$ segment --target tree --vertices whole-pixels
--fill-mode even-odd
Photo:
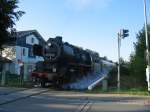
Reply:
[[[145,32],[144,28],[140,31],[139,32],[136,37],[137,38],[137,42],[134,43],[134,46],[135,52],[130,55],[130,74],[132,77],[132,82],[133,82],[135,87],[146,87],[146,69],[145,71],[146,67],[146,53],[145,38]],[[148,25],[148,35],[150,38],[150,25]],[[150,44],[150,39],[149,42]]]
[[[0,49],[2,49],[2,45],[10,41],[11,41],[13,33],[15,33],[14,25],[15,25],[16,20],[20,20],[18,19],[26,12],[21,11],[17,11],[18,6],[17,3],[18,5],[18,0],[0,0]]]
[[[14,60],[16,57],[16,48],[13,46],[8,46],[4,48],[2,52],[2,56],[8,58],[6,59]]]
[[[130,79],[129,64],[129,62],[125,61],[121,56],[120,61],[120,81],[121,89],[127,88],[131,88],[132,86]],[[115,66],[110,72],[108,76],[109,76],[108,81],[109,87],[114,87],[112,88],[117,87],[117,82],[118,74],[117,76],[118,72],[118,68],[117,67],[119,66]],[[118,65],[117,63],[116,65]]]

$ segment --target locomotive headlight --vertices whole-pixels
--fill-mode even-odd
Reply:
[[[55,72],[56,72],[56,68],[52,68],[52,71]]]
[[[50,43],[48,43],[49,48],[52,44]]]

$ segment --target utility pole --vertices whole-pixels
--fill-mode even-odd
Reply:
[[[121,29],[119,33],[118,34],[118,71],[117,84],[117,88],[119,92],[120,90],[120,53],[121,43],[121,39],[125,39],[124,38],[129,36],[129,30],[125,29]]]
[[[150,73],[150,60],[149,47],[148,33],[147,24],[147,7],[146,0],[144,0],[144,17],[145,21],[144,19],[145,23],[145,33],[146,47],[146,51],[147,57],[146,55],[147,63],[146,74],[148,86],[148,91],[150,91],[150,77],[149,79],[150,75],[149,77]]]
[[[120,91],[120,52],[121,42],[120,33],[118,33],[118,71],[117,84],[118,91]]]

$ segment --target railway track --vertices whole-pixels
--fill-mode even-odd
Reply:
[[[17,90],[8,90],[10,89],[14,89],[12,88],[6,88],[8,89],[0,90],[0,96],[5,95],[7,95],[19,92],[31,89],[33,88],[21,88],[19,89],[13,88]],[[1,89],[1,88],[0,87],[0,89]]]
[[[0,95],[0,100],[1,98],[0,103],[0,105],[2,105],[10,103],[23,99],[33,96],[39,95],[43,93],[45,93],[49,91],[49,89],[43,88],[32,88],[28,89],[25,89],[16,91],[10,92],[6,94]]]
[[[50,89],[44,88],[34,88],[26,89],[27,88],[15,91],[10,92],[6,94],[1,94],[0,97],[1,101],[0,99],[0,106],[10,104],[17,101],[32,97],[35,97],[41,94],[44,94],[48,92],[49,90],[50,92]],[[83,99],[85,98],[82,99],[84,102],[82,102],[80,106],[79,106],[75,112],[87,112],[91,107],[93,103],[90,100],[89,102],[88,96],[87,98]],[[55,101],[58,100],[60,102],[68,100],[66,101],[72,101],[70,98],[60,98],[59,95],[55,97],[52,97],[52,99],[50,99]],[[56,92],[52,93],[52,95],[56,94],[54,93]],[[79,99],[79,103],[80,101],[81,99]],[[73,99],[74,102],[75,99]]]
[[[86,101],[88,102],[86,102],[79,107],[75,112],[86,112],[92,107],[93,103],[88,100]]]

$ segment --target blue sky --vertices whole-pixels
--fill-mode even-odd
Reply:
[[[121,57],[127,60],[129,59],[129,56],[134,49],[133,44],[136,40],[136,35],[140,29],[142,29],[144,23],[143,4],[143,0],[20,0],[19,9],[24,11],[27,13],[16,23],[16,27],[18,31],[26,30],[30,30],[34,29],[38,30],[41,35],[47,40],[50,37],[54,37],[58,35],[63,37],[63,40],[75,45],[94,50],[99,52],[100,56],[106,56],[113,61],[117,61],[117,33],[121,28],[125,28],[129,29],[130,36],[122,40],[121,53]],[[148,22],[150,18],[150,6],[148,5],[147,12],[148,10]],[[150,0],[146,0],[149,2],[150,5]]]

